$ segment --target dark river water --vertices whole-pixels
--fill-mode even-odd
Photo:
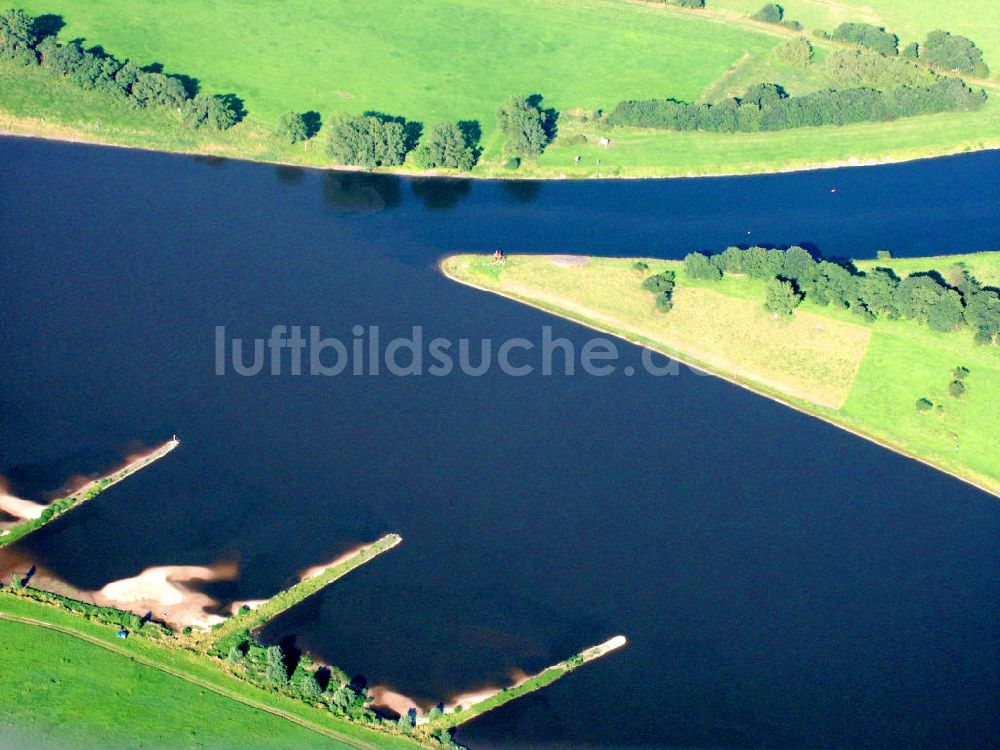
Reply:
[[[543,325],[580,346],[593,334],[578,326],[447,281],[434,268],[443,253],[494,249],[670,257],[740,243],[810,243],[826,256],[870,257],[881,247],[903,256],[1000,248],[1000,152],[891,166],[758,177],[668,181],[513,184],[401,180],[3,138],[0,142],[0,471],[17,495],[42,499],[74,474],[109,467],[137,440],[151,445],[178,433],[179,450],[19,544],[17,552],[75,586],[92,589],[155,565],[239,562],[239,579],[205,586],[221,602],[268,597],[303,570],[389,530],[401,533],[403,544],[277,620],[264,633],[417,699],[433,701],[543,667],[620,632],[628,647],[461,729],[457,738],[475,748],[986,748],[1000,744],[1000,502],[954,479],[722,381],[681,370],[677,377],[556,375],[338,376],[215,374],[215,326],[237,337],[265,337],[276,324],[322,327],[323,334],[350,340],[352,326],[379,326],[383,341],[422,325],[425,337],[540,339]],[[639,363],[639,350],[621,344],[622,361]]]

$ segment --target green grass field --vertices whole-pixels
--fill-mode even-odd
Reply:
[[[325,738],[285,720],[221,696],[68,635],[25,624],[0,620],[0,639],[7,655],[0,683],[0,731],[5,738],[19,737],[25,746],[51,748],[101,747],[106,748],[250,748],[346,748],[351,747]]]
[[[134,0],[21,0],[29,13],[60,13],[68,23],[60,37],[102,44],[108,52],[143,63],[161,62],[167,70],[197,76],[208,91],[241,95],[255,118],[271,125],[284,110],[315,110],[325,115],[375,110],[422,121],[479,119],[488,137],[494,128],[495,110],[510,93],[540,93],[559,110],[606,107],[624,98],[664,93],[692,99],[746,51],[762,52],[778,42],[775,37],[609,0],[505,0],[491,4],[465,0],[432,0],[407,6],[404,13],[392,0],[347,0],[319,3],[309,0],[282,2],[176,0],[169,3],[145,3]]]
[[[608,110],[622,99],[670,96],[689,101],[731,94],[760,78],[781,83],[797,93],[827,85],[818,69],[805,73],[774,64],[772,50],[790,37],[788,31],[746,21],[740,0],[713,2],[702,12],[622,0],[506,0],[488,5],[465,0],[431,0],[400,11],[386,0],[349,0],[320,4],[299,0],[278,4],[247,1],[142,3],[132,0],[55,0],[22,0],[26,11],[64,16],[63,40],[82,38],[119,56],[196,77],[207,93],[235,93],[244,99],[250,117],[228,133],[190,133],[174,112],[135,113],[67,83],[0,64],[0,129],[11,132],[319,166],[329,163],[321,142],[306,149],[279,144],[271,130],[281,112],[317,110],[327,122],[334,114],[379,111],[430,124],[442,120],[478,120],[483,130],[484,155],[473,175],[517,177],[669,176],[764,172],[838,164],[908,159],[1000,146],[1000,104],[992,103],[982,112],[909,118],[898,122],[748,134],[642,132],[634,129],[611,129],[577,116],[598,109]],[[561,111],[560,136],[541,158],[514,172],[505,169],[495,125],[496,107],[512,93],[545,95],[545,104]],[[956,14],[962,21],[982,27],[973,37],[987,41],[986,0]],[[612,139],[610,149],[596,143],[602,135]],[[880,0],[898,9],[905,0]],[[817,42],[819,60],[829,48]]]
[[[0,592],[0,615],[45,623],[78,636],[0,619],[0,638],[4,651],[0,678],[0,747],[6,738],[18,738],[17,747],[52,748],[100,747],[105,748],[324,748],[366,750],[411,750],[420,746],[416,742],[375,732],[281,695],[264,691],[225,673],[216,663],[189,651],[134,636],[125,642],[113,636],[116,628],[91,621],[57,607]],[[271,714],[257,706],[263,706],[282,715]]]
[[[718,283],[688,279],[679,261],[647,260],[651,269],[646,273],[632,269],[633,259],[592,258],[583,266],[546,256],[514,256],[501,268],[482,256],[454,256],[443,262],[443,271],[454,279],[500,294],[661,351],[874,439],[1000,494],[1000,434],[994,410],[1000,395],[1000,358],[995,347],[975,346],[970,330],[942,334],[910,320],[865,322],[848,312],[804,302],[791,320],[775,319],[763,311],[764,281],[728,276]],[[1000,278],[1000,252],[959,256],[865,262],[861,266],[892,266],[902,276],[918,270],[937,270],[945,275],[957,263],[964,263],[985,284]],[[644,275],[667,268],[677,271],[674,309],[665,314],[656,310],[652,295],[639,288]],[[954,369],[968,367],[967,392],[958,400],[947,393]],[[919,398],[929,398],[935,407],[923,415],[914,406]]]

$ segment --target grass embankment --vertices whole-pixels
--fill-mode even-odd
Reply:
[[[538,690],[552,683],[588,662],[601,657],[627,644],[625,637],[618,635],[599,645],[586,649],[577,655],[550,667],[537,674],[527,678],[510,688],[504,688],[491,695],[458,710],[449,711],[427,722],[429,728],[441,727],[452,728],[468,722],[477,717],[525,695]]]
[[[67,23],[61,39],[81,38],[140,64],[162,63],[166,70],[197,77],[205,93],[235,93],[244,99],[250,117],[226,133],[190,132],[175,112],[135,112],[45,74],[0,63],[0,130],[22,134],[323,167],[329,166],[323,130],[309,147],[280,145],[272,131],[280,112],[316,110],[326,122],[335,115],[379,111],[431,125],[438,121],[476,120],[482,126],[484,154],[472,177],[648,177],[768,172],[828,165],[902,160],[1000,146],[1000,105],[991,102],[981,112],[925,116],[888,123],[801,129],[772,133],[673,133],[610,128],[576,113],[610,109],[621,99],[668,96],[687,101],[718,97],[761,79],[783,83],[795,94],[827,86],[819,63],[806,72],[776,63],[772,51],[790,37],[786,30],[752,22],[738,13],[609,0],[517,0],[485,6],[472,0],[430,0],[401,14],[388,0],[353,0],[320,6],[304,1],[239,8],[240,23],[232,23],[232,4],[184,2],[153,4],[112,0],[95,5],[81,0],[63,0],[55,7],[40,0],[23,0],[28,13],[62,13]],[[505,168],[495,121],[495,110],[509,94],[536,92],[560,112],[559,137],[537,161],[527,161],[516,172]],[[815,39],[819,60],[831,45]],[[970,36],[985,39],[985,22]],[[599,146],[599,136],[611,137],[611,148]],[[397,171],[415,173],[410,164]]]
[[[4,737],[16,738],[26,746],[64,747],[97,746],[115,748],[154,746],[164,748],[326,747],[365,750],[402,750],[419,746],[407,739],[377,733],[282,695],[259,689],[225,672],[222,663],[163,642],[134,637],[125,641],[115,638],[116,626],[103,625],[56,607],[0,591],[0,635],[8,657],[0,674],[0,717]]]
[[[864,322],[850,313],[805,301],[790,320],[776,319],[763,310],[765,282],[728,275],[718,283],[688,279],[681,262],[646,259],[649,271],[633,270],[634,259],[588,258],[583,265],[562,263],[549,256],[513,256],[501,267],[484,257],[463,255],[444,259],[441,267],[448,277],[484,290],[494,292],[650,348],[836,424],[1000,495],[1000,434],[995,417],[995,405],[1000,397],[1000,358],[995,347],[975,346],[970,330],[942,334],[909,320]],[[1000,252],[964,256],[872,262],[896,268],[901,275],[914,270],[946,270],[962,261],[986,284],[1000,276]],[[656,310],[652,295],[639,287],[645,275],[670,268],[678,274],[673,310],[665,314]],[[959,399],[947,394],[953,371],[960,366],[970,369],[966,393]],[[919,398],[930,398],[936,409],[920,415],[914,405]]]
[[[12,544],[30,533],[47,524],[86,501],[95,497],[109,487],[123,480],[167,454],[179,445],[179,440],[170,440],[152,451],[128,463],[122,468],[106,476],[89,482],[72,494],[52,502],[39,518],[27,520],[0,532],[0,548]]]
[[[211,642],[218,642],[240,632],[256,630],[280,614],[362,565],[399,544],[403,540],[399,535],[390,533],[370,544],[364,546],[335,561],[321,571],[304,579],[298,583],[272,597],[256,608],[243,610],[211,630],[206,635]]]

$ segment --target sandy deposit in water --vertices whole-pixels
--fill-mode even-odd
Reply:
[[[9,486],[6,480],[0,477],[0,510],[16,518],[23,520],[31,520],[39,518],[48,505],[37,503],[14,496],[9,493]]]
[[[378,707],[387,708],[400,715],[408,712],[412,709],[416,709],[418,713],[424,711],[423,707],[418,705],[412,698],[381,685],[378,685],[369,687],[369,693],[373,699],[373,705]]]
[[[191,584],[234,579],[237,573],[236,564],[221,564],[209,567],[186,565],[160,566],[148,568],[137,576],[112,582],[92,594],[93,601],[98,605],[118,607],[143,615],[150,611],[155,619],[164,621],[175,627],[208,627],[227,619],[214,611],[219,605],[218,601],[193,588]]]

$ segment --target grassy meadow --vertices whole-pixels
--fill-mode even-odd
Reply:
[[[512,256],[503,267],[482,256],[453,256],[442,262],[443,271],[453,279],[500,294],[659,351],[886,444],[972,482],[993,493],[1000,494],[1000,435],[994,410],[1000,395],[1000,358],[995,347],[975,346],[970,330],[942,334],[910,320],[864,322],[852,313],[804,301],[791,319],[777,319],[763,310],[765,282],[728,275],[716,283],[687,278],[682,262],[647,259],[649,271],[634,270],[635,259],[589,258],[584,266],[566,262],[558,256]],[[986,284],[1000,276],[1000,252],[961,256],[871,262],[875,265],[894,266],[901,277],[918,270],[936,270],[946,275],[950,267],[961,261]],[[678,275],[673,308],[668,314],[656,310],[652,294],[639,288],[645,276],[670,268]],[[969,368],[966,394],[960,398],[949,396],[948,387],[958,366]],[[935,404],[929,413],[919,414],[914,405],[922,397]]]
[[[5,653],[0,681],[0,746],[7,746],[2,739],[19,736],[28,748],[42,742],[46,748],[233,748],[323,748],[365,750],[405,750],[420,747],[416,742],[376,732],[284,696],[262,690],[226,673],[217,663],[187,651],[139,637],[122,640],[115,638],[115,627],[97,623],[60,608],[0,592],[0,637]]]
[[[25,746],[74,749],[82,746],[111,748],[154,747],[169,748],[247,748],[347,748],[351,746],[323,738],[300,726],[198,687],[163,672],[62,633],[15,622],[0,620],[0,638],[8,655],[0,680],[0,731],[6,739],[20,737]]]
[[[485,5],[467,0],[432,0],[400,11],[386,0],[350,0],[321,4],[300,0],[271,4],[232,0],[225,2],[140,3],[135,0],[55,0],[24,0],[17,4],[32,14],[57,13],[67,22],[59,37],[98,45],[117,56],[195,77],[205,93],[235,93],[244,100],[249,118],[226,133],[190,132],[173,112],[134,112],[96,92],[86,92],[42,74],[0,63],[0,131],[313,166],[328,166],[323,130],[309,147],[282,145],[272,132],[278,116],[284,111],[317,111],[327,123],[334,115],[377,111],[421,122],[476,120],[481,126],[483,155],[473,177],[639,177],[750,173],[907,159],[1000,147],[1000,104],[991,102],[982,112],[911,117],[895,122],[742,134],[649,131],[610,128],[589,116],[627,98],[669,97],[706,101],[741,92],[752,82],[780,82],[795,94],[829,86],[820,64],[833,45],[815,40],[817,62],[807,72],[777,63],[773,50],[793,36],[787,30],[747,21],[743,0],[712,0],[704,12],[628,0],[509,0]],[[545,95],[544,104],[560,111],[559,136],[542,156],[507,170],[495,121],[496,108],[513,93]],[[984,22],[982,2],[954,13],[963,24],[943,24],[986,44],[997,25]],[[880,5],[897,7],[924,0],[880,0]],[[602,135],[611,139],[610,148],[598,144]],[[417,171],[410,163],[398,171]]]

